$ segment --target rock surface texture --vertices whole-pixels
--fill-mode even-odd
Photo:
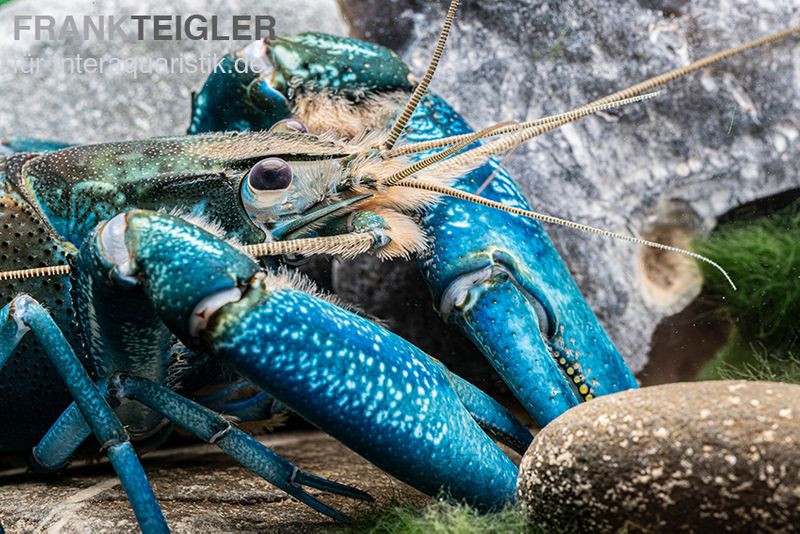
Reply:
[[[160,451],[144,456],[143,465],[150,479],[172,532],[181,533],[256,532],[297,533],[334,529],[341,526],[286,495],[239,465],[214,446],[201,445]],[[7,533],[37,532],[94,533],[134,532],[137,528],[136,522],[124,493],[109,464],[104,462],[100,464],[71,467],[59,478],[39,478],[24,474],[1,474],[0,519]],[[376,506],[400,503],[415,504],[426,502],[428,498],[406,485],[388,476],[327,436],[315,432],[283,434],[262,439],[264,443],[305,470],[321,476],[366,490],[376,499],[377,503],[366,503],[330,496],[311,489],[314,496],[352,516],[367,513]]]
[[[659,532],[682,530],[701,532],[794,531],[800,519],[800,386],[765,382],[725,381],[669,384],[624,392],[585,403],[561,416],[539,433],[523,459],[518,489],[523,508],[532,519],[552,529],[575,522],[581,530],[614,531],[624,527]]]
[[[575,122],[518,149],[506,162],[537,210],[613,230],[628,232],[685,246],[693,235],[709,231],[721,215],[737,205],[800,186],[800,38],[771,47],[752,51],[667,86],[665,93],[654,101]],[[607,0],[582,0],[567,2],[464,0],[431,89],[446,97],[477,128],[502,120],[523,120],[565,111],[711,53],[800,23],[800,7],[795,0],[755,2],[744,0],[645,1],[620,3]],[[589,302],[635,371],[644,367],[655,328],[663,318],[681,310],[700,290],[699,274],[691,262],[620,242],[551,226],[549,232]],[[394,1],[387,10],[382,0],[340,0],[346,13],[360,14],[353,31],[379,39],[403,52],[418,75],[424,70],[441,26],[447,2]],[[398,306],[393,290],[370,295],[349,276],[336,284],[349,296],[365,300],[368,311],[398,323],[407,310]],[[375,269],[374,262],[365,258],[359,270]],[[406,333],[415,340],[427,337],[424,331]],[[392,27],[392,32],[377,32],[374,27]]]

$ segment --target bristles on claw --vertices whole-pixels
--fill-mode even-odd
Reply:
[[[714,267],[723,275],[734,290],[737,290],[736,286],[724,268],[709,258],[691,251],[621,233],[606,230],[576,222],[528,210],[507,206],[501,203],[450,187],[418,180],[406,179],[397,186],[421,189],[464,200],[510,213],[548,223],[597,234],[608,237],[628,241],[640,245],[685,255],[706,263]]]

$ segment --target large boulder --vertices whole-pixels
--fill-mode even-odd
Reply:
[[[572,409],[541,430],[522,460],[518,489],[521,505],[532,520],[552,530],[576,522],[581,530],[613,531],[627,526],[646,531],[663,532],[686,530],[701,532],[793,531],[800,516],[800,386],[765,382],[724,381],[669,384],[645,388],[602,397]]]

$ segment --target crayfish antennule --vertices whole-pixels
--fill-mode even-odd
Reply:
[[[375,236],[370,233],[353,233],[330,236],[312,237],[281,241],[275,241],[241,246],[240,250],[253,257],[277,256],[291,254],[313,255],[324,254],[335,255],[350,258],[369,251],[375,242]]]
[[[496,130],[506,127],[509,122],[507,121],[490,126],[478,132],[464,136],[458,143],[447,149],[419,161],[401,170],[387,178],[385,182],[387,186],[393,186],[408,177],[457,153],[479,139],[491,135]]]
[[[574,113],[582,111],[589,107],[623,100],[638,95],[696,71],[751,49],[772,44],[800,33],[800,26],[794,26],[782,31],[753,40],[738,46],[732,47],[700,59],[686,66],[655,76],[579,107],[567,113]],[[391,157],[420,152],[452,145],[462,140],[467,134],[463,134],[434,140],[408,144],[388,151],[384,157]],[[560,114],[519,124],[519,126],[496,131],[494,135],[510,133],[525,128],[540,126],[556,121],[566,114]]]
[[[470,168],[492,156],[512,149],[534,138],[556,129],[564,125],[582,118],[602,111],[652,99],[660,95],[660,91],[653,92],[613,101],[585,106],[560,115],[558,119],[539,125],[526,127],[517,131],[513,130],[510,134],[480,146],[461,153],[445,162],[440,168],[444,170],[449,170],[465,168]],[[507,126],[500,129],[516,128]]]

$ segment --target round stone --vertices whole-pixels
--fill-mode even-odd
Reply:
[[[722,381],[668,384],[614,394],[582,404],[562,415],[539,433],[522,461],[518,489],[521,505],[531,519],[548,529],[576,528],[609,531],[623,528],[670,532],[675,530],[790,531],[796,528],[800,514],[800,386],[766,382]]]

